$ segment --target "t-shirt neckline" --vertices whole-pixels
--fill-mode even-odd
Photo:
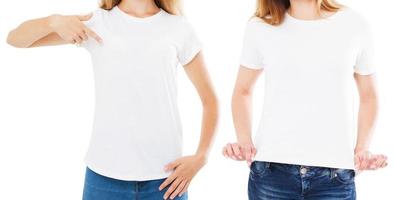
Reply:
[[[117,6],[116,5],[113,9],[116,14],[121,17],[127,20],[134,21],[144,22],[151,21],[159,17],[164,14],[165,11],[164,10],[160,8],[160,10],[156,13],[150,16],[146,17],[139,17],[133,16],[127,13],[122,10]]]
[[[287,11],[285,12],[286,18],[287,19],[290,21],[298,23],[310,24],[317,23],[325,22],[336,18],[340,16],[345,10],[346,12],[346,8],[341,8],[333,14],[327,17],[322,18],[318,19],[307,20],[305,19],[301,19],[291,16]]]

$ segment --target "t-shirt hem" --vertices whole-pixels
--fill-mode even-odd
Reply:
[[[191,52],[191,54],[185,59],[181,61],[180,62],[181,65],[184,66],[188,64],[196,57],[199,52],[201,52],[202,48],[203,45],[200,42]]]
[[[170,174],[171,173],[152,174],[146,175],[126,174],[122,174],[111,171],[110,170],[99,167],[94,164],[89,162],[85,160],[85,164],[86,164],[88,168],[100,175],[111,178],[119,180],[128,181],[146,181],[162,179],[167,178]]]
[[[257,158],[257,156],[254,160],[256,161],[271,162],[287,164],[298,165],[308,166],[317,167],[335,168],[342,169],[350,169],[355,170],[355,167],[344,164],[332,163],[328,163],[314,162],[298,160],[297,161],[293,160],[279,159],[273,159],[261,157]]]
[[[355,74],[356,73],[360,75],[371,75],[376,73],[376,71],[374,70],[355,70]]]
[[[241,62],[240,65],[241,66],[246,68],[256,70],[260,70],[264,68],[257,65],[249,64],[250,63]]]

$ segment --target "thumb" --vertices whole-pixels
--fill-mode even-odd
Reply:
[[[170,171],[175,169],[178,165],[178,160],[177,160],[175,161],[174,161],[166,165],[164,170],[166,171]]]
[[[252,159],[252,150],[249,146],[249,148],[246,148],[244,153],[246,161],[249,163],[251,163]]]
[[[355,155],[354,158],[355,168],[358,169],[360,168],[360,157],[357,155]]]
[[[86,15],[77,15],[76,17],[81,21],[89,21],[87,20],[91,19],[92,15],[92,13],[90,13]]]

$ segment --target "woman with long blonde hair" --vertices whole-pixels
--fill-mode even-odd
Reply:
[[[223,154],[235,160],[246,160],[250,166],[249,187],[249,200],[301,199],[306,200],[356,200],[356,193],[354,178],[357,172],[385,167],[387,163],[385,155],[373,155],[368,151],[377,114],[377,98],[374,80],[375,65],[372,61],[372,45],[367,24],[359,14],[330,0],[258,0],[257,7],[254,18],[249,21],[246,28],[240,67],[232,100],[233,118],[238,142],[224,146]],[[254,84],[263,70],[265,75],[264,107],[259,127],[253,141],[251,137],[251,102]],[[359,94],[359,109],[357,134],[353,127],[353,85],[355,81]]]
[[[181,14],[178,0],[103,0],[100,8],[87,16],[68,16],[56,15],[27,21],[11,31],[8,37],[8,43],[16,47],[23,48],[43,46],[47,45],[76,44],[90,51],[94,69],[96,101],[93,131],[88,152],[85,158],[87,164],[83,200],[147,200],[170,199],[186,200],[188,187],[192,179],[207,161],[208,153],[213,140],[217,122],[217,101],[201,53],[201,44],[190,25]],[[182,133],[176,100],[177,93],[176,76],[177,66],[180,62],[198,92],[203,106],[203,120],[199,147],[194,155],[182,157]]]

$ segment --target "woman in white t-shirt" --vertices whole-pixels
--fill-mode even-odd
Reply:
[[[139,199],[143,200],[172,199],[187,199],[187,189],[192,179],[206,162],[209,150],[212,143],[217,123],[217,102],[201,53],[201,44],[189,23],[179,14],[178,1],[156,0],[103,0],[101,7],[88,16],[70,16],[54,15],[25,22],[9,33],[8,44],[22,48],[73,43],[86,49],[91,55],[94,71],[96,99],[93,131],[88,152],[85,158],[87,166],[83,200],[120,200]],[[195,155],[182,157],[182,131],[177,105],[176,71],[179,63],[184,66],[185,71],[199,93],[203,106],[203,120],[200,143]]]
[[[255,17],[248,22],[245,33],[241,62],[232,102],[233,116],[238,142],[233,144],[228,144],[223,150],[224,155],[235,160],[247,160],[251,168],[249,179],[249,199],[256,200],[288,199],[351,200],[357,198],[354,182],[355,170],[360,171],[385,167],[387,164],[385,155],[372,155],[368,150],[372,136],[377,110],[376,91],[374,81],[375,66],[372,60],[372,43],[367,24],[359,14],[330,0],[259,0]],[[251,105],[253,86],[263,70],[265,75],[264,106],[261,120],[253,142],[251,138]],[[360,100],[357,134],[354,128],[353,96],[354,80],[358,89]]]

